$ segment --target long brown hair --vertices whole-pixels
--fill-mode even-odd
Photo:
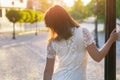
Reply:
[[[52,7],[46,11],[44,18],[46,27],[50,28],[52,35],[51,34],[51,39],[59,40],[64,39],[66,40],[72,36],[71,28],[74,27],[79,27],[79,25],[67,12],[64,8],[58,5],[56,5]]]

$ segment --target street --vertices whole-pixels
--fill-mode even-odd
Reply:
[[[33,35],[35,34],[21,36],[17,37],[17,39],[16,40],[12,40],[10,36],[8,40],[7,39],[3,41],[1,39],[0,44],[0,80],[42,80],[42,77],[45,63],[46,47],[46,40],[45,42],[46,37],[46,33],[42,33],[41,35],[37,36]]]
[[[48,33],[46,32],[41,32],[37,35],[39,36],[35,36],[34,34],[28,34],[24,35],[16,36],[16,40],[13,40],[11,36],[5,37],[0,37],[0,80],[42,80],[43,76],[44,67],[45,67],[46,52],[47,40]],[[98,63],[94,61],[89,57],[88,64],[87,72],[87,76],[88,80],[104,80],[104,60],[103,60],[99,63]],[[119,54],[118,52],[120,52],[120,45],[120,41],[117,41],[117,75],[117,80],[120,80],[120,64],[118,64],[119,61],[120,63],[120,53]],[[100,32],[98,36],[99,38],[99,44],[101,47],[104,43],[104,33]],[[83,23],[82,25],[84,25]]]

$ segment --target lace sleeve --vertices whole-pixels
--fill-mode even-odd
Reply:
[[[55,58],[56,53],[53,48],[52,46],[52,42],[49,42],[47,48],[47,58]]]
[[[94,41],[92,34],[85,28],[83,28],[83,38],[85,46],[86,47],[91,44],[95,42]]]

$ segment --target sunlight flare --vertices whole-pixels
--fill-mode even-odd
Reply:
[[[66,4],[66,5],[70,7],[74,4],[74,0],[63,0]]]
[[[75,0],[63,0],[66,4],[66,5],[70,7],[73,6]],[[92,0],[82,0],[83,4],[86,5]]]
[[[82,0],[83,4],[86,5],[92,0]]]

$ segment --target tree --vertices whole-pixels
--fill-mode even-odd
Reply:
[[[120,0],[116,0],[116,16],[119,20],[120,18],[120,8],[119,10],[120,6]]]
[[[95,18],[95,39],[97,47],[99,47],[98,42],[98,26],[97,28],[98,22],[104,22],[105,18],[105,0],[91,0],[91,1],[86,7],[88,11],[88,13],[90,13],[89,17],[90,16],[94,16]]]
[[[39,11],[35,11],[34,14],[33,19],[34,17],[33,23],[36,22],[40,22],[43,18],[43,13]]]
[[[100,22],[104,22],[105,20],[105,0],[98,0],[98,18]]]
[[[97,7],[98,5],[97,10],[98,18],[99,22],[104,22],[105,16],[105,0],[98,0],[98,2]],[[91,0],[91,2],[87,4],[86,8],[88,11],[88,15],[91,16],[95,15],[96,13],[95,7],[96,8],[95,4],[95,0]]]
[[[9,10],[8,12],[7,10],[6,17],[7,17],[9,21],[13,23],[13,39],[15,39],[15,23],[19,21],[21,17],[21,16],[18,10]]]
[[[70,13],[73,18],[77,20],[82,20],[87,17],[86,16],[85,6],[84,6],[82,1],[80,0],[76,0],[74,3],[74,4],[71,9]]]
[[[40,22],[43,18],[43,13],[38,11],[35,11],[34,20],[33,19],[32,23],[36,23],[36,30],[35,35],[37,35],[37,22]]]
[[[86,8],[87,14],[89,16],[94,16],[95,9],[94,0],[90,0],[92,1],[88,3],[85,8]]]
[[[18,21],[21,23],[32,23],[30,24],[35,23],[36,23],[36,27],[35,25],[36,29],[36,32],[37,32],[37,22],[40,22],[43,18],[43,13],[39,11],[37,11],[30,9],[26,9],[24,10],[23,10],[20,12],[22,16],[20,20]],[[36,33],[34,33],[36,34],[38,33]]]
[[[36,19],[39,23],[41,21],[43,17],[43,13],[39,11],[37,11],[30,9],[26,9],[24,10],[23,10],[19,13],[21,13],[21,19],[18,21],[21,23],[32,23],[36,22]],[[36,18],[36,16],[37,16],[37,17]]]
[[[25,9],[20,11],[21,15],[21,19],[18,21],[21,23],[28,23],[33,22],[31,21],[35,18],[33,18],[33,14],[31,10],[32,9]]]

